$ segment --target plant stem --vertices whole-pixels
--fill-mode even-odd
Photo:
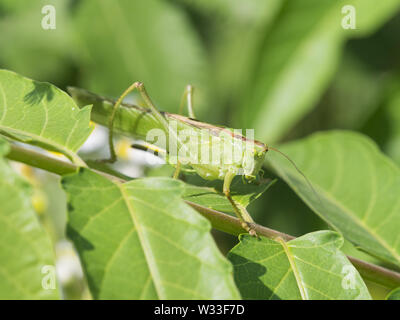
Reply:
[[[28,149],[22,147],[18,145],[12,144],[10,142],[10,151],[6,157],[15,161],[22,162],[28,165],[48,171],[54,173],[58,175],[63,175],[75,172],[78,167],[74,164],[59,160],[55,158],[47,156],[41,153]]]
[[[77,171],[79,167],[78,165],[51,157],[36,151],[29,149],[10,143],[10,150],[6,157],[11,160],[18,161],[37,168],[59,175],[64,175],[73,173]],[[96,172],[106,177],[111,180],[121,182],[125,181],[119,177],[91,168],[91,170]],[[81,164],[84,164],[83,160]]]
[[[350,256],[347,256],[348,258],[364,278],[384,286],[390,289],[395,288],[400,286],[400,273],[394,271]],[[238,235],[245,232],[241,225],[240,220],[232,216],[226,214],[200,205],[189,201],[185,201],[191,206],[210,221],[215,229],[234,235]],[[254,228],[257,233],[271,239],[281,238],[287,241],[295,239],[295,237],[279,231],[256,224],[255,223]]]
[[[50,157],[36,151],[27,149],[18,145],[12,144],[10,150],[7,156],[10,160],[18,161],[34,167],[39,168],[58,175],[64,175],[74,173],[80,168],[76,165],[65,161]],[[348,256],[349,259],[364,278],[391,289],[395,288],[400,286],[400,273],[389,269],[366,262],[350,256]],[[185,202],[192,207],[211,222],[213,228],[234,235],[238,235],[245,232],[239,219],[221,212],[208,208],[190,201]],[[294,239],[296,237],[256,224],[253,227],[257,234],[272,239],[280,238],[286,241]],[[120,177],[116,177],[108,173],[92,169],[90,169],[114,181],[121,182],[127,181]]]

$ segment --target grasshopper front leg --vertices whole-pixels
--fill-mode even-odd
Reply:
[[[110,156],[109,158],[100,160],[100,162],[114,163],[117,159],[113,141],[113,133],[114,121],[116,114],[116,113],[124,98],[137,87],[137,83],[135,83],[125,90],[115,103],[113,107],[111,115],[109,121],[108,130],[109,128],[108,139],[108,140]]]
[[[179,112],[179,114],[182,114],[183,109],[185,101],[186,99],[187,101],[187,105],[189,118],[196,119],[194,112],[193,103],[193,97],[194,87],[190,84],[186,86],[184,93],[182,97]]]
[[[253,228],[254,222],[250,215],[245,208],[241,205],[235,202],[231,196],[230,187],[233,179],[236,175],[234,172],[228,171],[224,178],[223,192],[232,205],[233,208],[235,213],[241,222],[242,227],[252,236],[258,237],[258,236],[256,232]]]
[[[136,86],[140,93],[147,106],[149,107],[153,114],[164,128],[167,134],[167,139],[169,136],[169,125],[167,121],[164,117],[157,109],[152,102],[146,91],[144,86],[143,83],[138,82]],[[176,169],[173,175],[173,178],[178,179],[181,168],[181,164],[178,160],[177,164]],[[188,101],[191,107],[191,94],[188,100]],[[178,142],[178,138],[176,135],[175,137],[174,137]]]
[[[193,109],[193,94],[194,88],[191,84],[187,85],[183,94],[182,97],[179,110],[179,114],[182,114],[183,109],[185,102],[185,100],[187,100],[187,104],[188,112],[190,118],[195,119],[195,117]],[[174,179],[178,179],[181,169],[181,164],[178,159],[178,161],[173,176]]]
[[[131,86],[127,88],[114,104],[111,115],[109,121],[109,133],[108,138],[109,142],[110,158],[101,160],[103,162],[114,163],[117,159],[117,158],[113,142],[113,131],[114,121],[117,111],[121,104],[124,98],[130,93],[136,89],[139,91],[144,101],[147,106],[152,112],[156,118],[164,128],[168,131],[168,124],[166,120],[162,114],[158,111],[152,102],[145,89],[143,83],[139,82],[134,82]]]

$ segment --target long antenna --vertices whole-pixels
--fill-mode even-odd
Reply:
[[[268,149],[272,150],[280,154],[288,160],[293,166],[300,175],[302,175],[302,176],[307,183],[310,188],[318,199],[321,205],[322,205],[322,203],[321,199],[316,191],[309,180],[304,173],[300,170],[292,159],[287,155],[281,151],[273,147],[269,147],[268,145]]]

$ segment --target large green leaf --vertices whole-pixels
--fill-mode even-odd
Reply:
[[[196,98],[196,109],[203,107],[207,67],[205,57],[199,38],[190,25],[183,11],[166,1],[156,0],[137,1],[125,0],[101,0],[97,1],[84,1],[78,4],[75,24],[80,40],[79,45],[82,49],[82,55],[87,58],[83,69],[87,71],[84,75],[85,87],[99,93],[117,96],[131,84],[135,81],[143,81],[155,101],[160,103],[160,109],[172,111],[177,111],[185,85],[191,83],[197,87]]]
[[[335,299],[370,299],[369,293],[361,277],[345,256],[339,249],[343,243],[343,238],[333,231],[317,231],[287,242],[282,240],[274,241],[263,237],[259,239],[246,235],[240,236],[240,243],[230,251],[228,257],[234,265],[235,280],[244,299],[283,299],[287,300],[302,299],[306,300]]]
[[[382,154],[371,140],[357,133],[342,131],[316,134],[302,140],[283,145],[280,149],[291,157],[309,179],[319,195],[317,198],[303,178],[293,168],[288,161],[277,154],[271,153],[268,158],[274,169],[313,210],[338,230],[348,239],[364,250],[374,255],[391,262],[400,265],[400,169],[388,158]]]
[[[185,188],[184,199],[188,200],[212,209],[229,213],[234,213],[234,211],[231,204],[223,193],[223,181],[220,180],[210,181],[205,180],[195,175],[188,175],[185,180],[187,183]],[[243,182],[242,176],[236,176],[232,182],[231,187],[231,194],[233,199],[244,207],[246,207],[264,193],[270,187],[275,183],[275,180],[267,180],[254,183],[249,183]]]
[[[93,128],[89,126],[91,107],[85,107],[80,110],[72,99],[65,93],[49,83],[39,82],[29,79],[10,71],[4,70],[0,70],[0,133],[24,142],[38,145],[47,149],[63,153],[78,164],[80,160],[76,155],[77,151],[90,134]]]
[[[0,158],[0,277],[0,299],[59,299],[59,291],[57,286],[52,287],[51,282],[56,285],[55,276],[55,265],[53,248],[49,237],[40,225],[31,203],[31,189],[27,182],[21,179],[9,166],[4,159]],[[8,147],[4,140],[0,138],[0,157],[7,153]]]
[[[184,183],[168,178],[151,178],[134,180],[123,184],[114,183],[88,170],[83,169],[77,174],[63,178],[63,185],[69,197],[69,212],[68,235],[73,240],[81,258],[93,296],[100,299],[233,299],[240,298],[232,277],[232,267],[219,252],[209,232],[210,223],[182,201],[181,196],[184,191]]]
[[[310,0],[306,1],[296,0],[289,0],[285,5],[278,19],[265,39],[262,56],[260,60],[253,86],[243,103],[247,107],[241,109],[241,118],[246,119],[245,124],[254,128],[259,139],[270,143],[278,140],[300,119],[315,105],[328,84],[335,70],[345,40],[351,37],[363,36],[371,32],[395,13],[400,4],[399,0],[391,0],[383,1],[378,7],[375,0]],[[353,5],[356,11],[356,30],[344,29],[341,23],[344,16],[341,9],[347,5]]]
[[[185,187],[185,191],[183,195],[184,199],[214,210],[235,214],[232,205],[223,193],[223,180],[216,180],[212,181],[203,179],[199,176],[195,174],[190,174],[186,173],[183,177],[182,180],[186,182]],[[231,186],[231,194],[232,198],[245,208],[251,203],[261,196],[265,192],[276,182],[276,180],[264,179],[251,183],[244,180],[242,176],[238,176],[233,179]],[[145,174],[148,177],[157,177],[161,176],[168,177],[172,177],[175,168],[170,165],[166,164],[165,165],[148,169]]]

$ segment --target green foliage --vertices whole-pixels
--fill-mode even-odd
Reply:
[[[68,235],[75,243],[85,269],[94,298],[107,299],[236,299],[240,297],[234,284],[231,273],[233,268],[220,254],[209,233],[210,225],[208,221],[199,215],[181,200],[184,189],[183,183],[169,178],[155,178],[139,179],[124,184],[114,183],[86,169],[74,175],[65,177],[62,182],[69,197],[69,212]]]
[[[333,0],[327,1],[311,0],[305,5],[300,1],[287,1],[274,28],[267,35],[259,64],[253,89],[249,91],[247,99],[251,101],[249,107],[241,109],[243,117],[251,118],[246,122],[255,128],[258,138],[272,143],[278,140],[300,119],[314,107],[335,71],[344,41],[350,37],[357,36],[368,33],[378,26],[385,17],[392,15],[393,10],[399,6],[399,0],[385,1],[382,6],[376,7],[376,2],[372,0],[339,1]],[[357,21],[357,30],[352,32],[342,28],[340,21],[343,17],[340,9],[345,5],[353,5],[362,19]]]
[[[88,1],[81,2],[78,6],[74,24],[79,34],[79,46],[87,60],[85,64],[88,71],[83,81],[86,87],[95,91],[109,94],[118,95],[131,83],[139,79],[148,85],[154,99],[163,104],[163,108],[167,110],[176,110],[179,105],[179,100],[186,84],[191,83],[201,89],[198,101],[201,105],[202,94],[206,88],[203,84],[206,74],[204,54],[197,37],[183,12],[170,5],[165,1],[152,0],[142,1],[136,1],[124,0],[116,2],[112,0],[101,0],[96,2]],[[170,46],[169,39],[172,35],[174,44]],[[110,83],[109,77],[116,79]],[[96,17],[95,21],[87,18]],[[119,67],[115,67],[118,60]]]
[[[226,212],[234,213],[232,206],[223,194],[223,182],[219,180],[217,181],[206,181],[195,175],[191,175],[186,177],[187,184],[185,188],[184,199],[188,200],[215,210]],[[240,204],[245,207],[258,198],[274,184],[276,180],[268,180],[250,184],[251,183],[244,183],[242,177],[237,176],[232,182],[231,189],[232,198]]]
[[[50,150],[59,152],[64,154],[74,161],[79,161],[76,155],[76,152],[88,137],[93,129],[89,126],[90,114],[91,108],[89,106],[80,110],[68,95],[49,83],[37,82],[23,77],[13,72],[5,70],[0,70],[0,108],[1,112],[0,121],[0,129],[1,133],[23,142],[40,146]]]
[[[375,116],[371,118],[364,126],[363,131],[367,132],[372,138],[380,144],[384,152],[388,154],[397,164],[400,164],[400,89],[400,79],[397,79],[388,85],[386,98],[381,107],[376,110]],[[382,129],[384,127],[384,132]]]
[[[55,271],[55,264],[52,243],[40,224],[31,203],[31,186],[14,172],[3,158],[9,151],[8,144],[0,137],[0,240],[1,244],[0,251],[0,299],[59,299],[59,292],[54,273],[50,275],[51,270]],[[50,288],[42,285],[51,285],[51,280],[56,287]]]
[[[43,6],[51,4],[46,0],[24,1],[0,0],[0,15],[3,9],[6,14],[0,20],[0,30],[3,30],[0,39],[0,67],[6,65],[8,69],[18,72],[24,75],[40,80],[58,84],[62,83],[73,76],[73,71],[71,67],[72,62],[76,54],[76,45],[73,44],[74,35],[71,28],[68,9],[70,0],[60,0],[56,2],[57,22],[57,28],[50,31],[42,29],[41,22],[43,15],[41,11]]]
[[[359,134],[343,131],[320,133],[300,141],[292,142],[282,146],[281,150],[289,155],[304,172],[316,190],[318,197],[313,191],[303,177],[299,175],[287,161],[275,154],[269,154],[269,160],[276,171],[311,208],[348,239],[364,250],[395,264],[400,265],[400,235],[398,231],[400,227],[400,217],[398,191],[400,187],[400,170],[392,161],[381,153],[373,142]]]
[[[47,31],[41,27],[42,8],[48,1],[20,1],[0,0],[0,258],[0,299],[57,299],[61,298],[132,299],[363,299],[378,298],[399,299],[400,265],[399,143],[400,139],[398,35],[400,29],[399,0],[386,0],[377,5],[375,0],[201,0],[109,0],[87,1],[60,0],[53,3],[57,13],[57,29]],[[258,226],[264,236],[258,238],[242,235],[230,242],[211,232],[211,227],[236,235],[243,231],[238,222],[234,222],[232,205],[222,194],[222,181],[205,181],[193,174],[182,173],[180,181],[170,179],[171,168],[143,169],[144,155],[137,153],[111,166],[93,161],[104,156],[108,150],[104,140],[94,149],[91,120],[99,125],[108,125],[113,104],[76,87],[82,87],[114,99],[133,81],[143,81],[158,108],[176,114],[185,85],[190,83],[195,86],[194,109],[200,121],[255,129],[256,138],[268,145],[281,142],[281,148],[304,173],[312,187],[285,158],[271,150],[267,154],[264,177],[250,184],[236,177],[232,185],[232,198],[266,226],[277,226],[278,231],[301,230],[299,238],[284,241],[280,232]],[[135,113],[128,105],[117,112],[114,132],[135,139],[144,139],[148,131],[160,125],[150,113]],[[73,242],[85,274],[67,282],[62,276],[55,289],[45,289],[46,272],[55,265],[62,274],[64,258],[59,249],[66,236]],[[47,182],[48,176],[29,167],[11,165],[6,158],[63,175],[61,187]],[[353,5],[356,11],[356,29],[346,29],[341,26],[344,5]],[[56,213],[37,208],[37,195],[52,197],[49,202]],[[360,264],[346,254],[389,268],[385,273],[375,266]],[[311,214],[336,230],[326,232],[326,224],[309,224]],[[46,151],[54,151],[68,157],[58,161]],[[140,107],[144,103],[135,95],[127,98]],[[131,175],[125,172],[126,167],[137,171]],[[68,90],[72,98],[63,91],[68,86],[76,86]]]
[[[339,250],[343,243],[343,238],[336,233],[329,231],[321,231],[311,233],[285,243],[282,239],[276,241],[265,238],[258,239],[245,235],[240,237],[240,243],[230,251],[228,257],[234,266],[236,283],[244,299],[266,299],[270,300],[281,299],[323,300],[346,299],[370,299],[369,293],[361,277],[343,253]]]

